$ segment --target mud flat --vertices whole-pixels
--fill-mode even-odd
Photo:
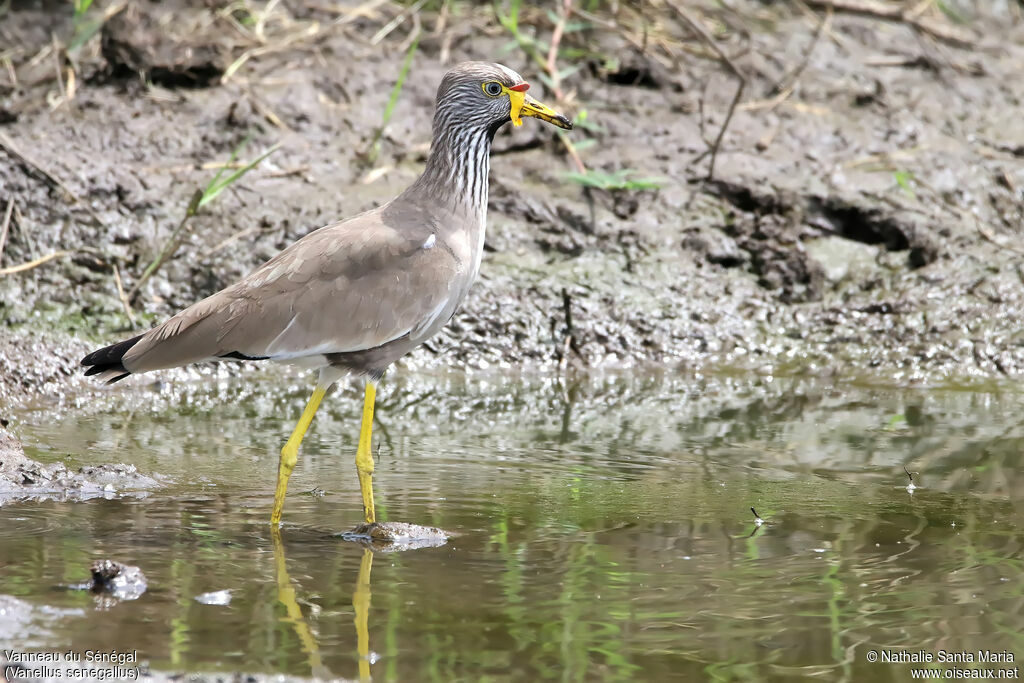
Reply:
[[[1024,296],[1019,235],[1024,213],[1024,134],[1019,85],[1024,79],[1024,25],[1013,2],[963,9],[960,24],[931,7],[919,23],[830,11],[739,2],[731,9],[691,7],[748,80],[717,157],[714,177],[707,180],[708,150],[728,110],[737,83],[666,4],[645,19],[650,42],[641,51],[639,15],[625,7],[617,17],[577,17],[588,27],[565,35],[560,65],[577,68],[561,81],[561,106],[587,117],[570,137],[589,170],[661,178],[658,189],[584,187],[565,176],[574,167],[557,135],[534,125],[503,131],[495,142],[488,241],[482,278],[446,333],[405,360],[406,367],[526,368],[725,367],[902,384],[983,382],[1024,373],[1020,326]],[[540,83],[538,64],[511,43],[490,9],[460,5],[396,22],[403,10],[386,4],[358,15],[342,6],[249,8],[262,22],[264,43],[257,42],[244,19],[209,3],[139,4],[108,18],[96,35],[70,51],[54,50],[52,36],[69,45],[79,31],[65,5],[14,3],[0,21],[0,37],[12,68],[0,71],[0,220],[9,208],[0,268],[37,265],[0,277],[0,399],[9,404],[76,390],[77,360],[90,348],[142,329],[228,284],[313,228],[381,203],[416,176],[426,152],[433,90],[447,65],[464,59],[499,58]],[[248,135],[245,160],[279,142],[280,148],[187,223],[179,245],[131,301],[131,322],[122,298],[171,238],[195,190],[202,187]],[[417,29],[420,41],[395,109],[372,161],[369,154],[404,56]],[[524,29],[547,41],[555,25],[539,12],[522,17]]]

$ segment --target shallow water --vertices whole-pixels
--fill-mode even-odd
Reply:
[[[1003,391],[905,391],[833,386],[810,380],[733,377],[607,377],[576,381],[398,376],[383,383],[378,400],[376,495],[379,518],[440,526],[458,535],[445,546],[399,553],[372,552],[334,536],[361,521],[353,458],[361,397],[348,387],[328,398],[302,448],[286,505],[280,545],[273,541],[267,525],[279,447],[306,400],[300,381],[221,382],[176,388],[142,385],[82,398],[71,408],[19,414],[17,429],[32,457],[81,464],[128,462],[168,483],[145,497],[11,504],[0,508],[0,591],[36,607],[14,630],[0,628],[0,646],[43,650],[134,651],[155,670],[237,671],[395,680],[795,680],[909,680],[911,664],[869,663],[868,651],[1008,652],[1018,661],[981,667],[1013,668],[1024,658],[1023,394]],[[118,603],[61,587],[86,579],[91,561],[106,557],[142,567],[151,586],[139,600]],[[229,605],[199,604],[196,595],[230,589]],[[920,488],[909,492],[905,465]],[[750,506],[768,522],[757,527]]]

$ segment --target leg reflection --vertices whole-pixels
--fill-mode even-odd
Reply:
[[[318,645],[312,631],[306,622],[296,599],[296,593],[287,570],[286,561],[280,530],[275,524],[271,529],[271,533],[274,549],[278,600],[285,608],[287,616],[282,619],[291,625],[302,646],[302,651],[306,653],[311,675],[317,678],[332,678],[331,674],[322,663]]]
[[[361,562],[356,585],[353,595],[354,619],[357,635],[357,647],[359,667],[359,677],[361,681],[370,681],[370,666],[372,662],[369,647],[368,619],[371,596],[370,583],[373,555],[373,551],[365,547]]]

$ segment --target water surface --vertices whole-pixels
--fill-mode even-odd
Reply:
[[[384,519],[440,526],[457,534],[446,546],[400,553],[372,552],[335,536],[361,520],[353,461],[361,398],[347,386],[325,401],[292,479],[279,544],[267,529],[279,448],[306,400],[300,380],[137,386],[81,398],[70,408],[26,411],[16,426],[32,457],[78,465],[126,461],[167,483],[145,497],[11,504],[0,508],[0,591],[36,608],[16,634],[0,632],[0,644],[40,650],[136,650],[153,670],[273,673],[395,680],[909,680],[910,664],[869,664],[867,651],[1005,651],[1024,658],[1023,394],[1004,391],[912,391],[830,386],[819,381],[754,377],[656,377],[628,375],[580,380],[397,376],[381,385],[375,441],[377,514]],[[142,567],[151,586],[141,599],[120,603],[60,587],[85,579],[91,561],[107,557]],[[228,588],[229,605],[201,605],[194,597]],[[905,465],[920,488],[908,492]],[[768,522],[756,527],[751,506]]]

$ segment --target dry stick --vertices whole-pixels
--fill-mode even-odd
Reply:
[[[681,8],[672,0],[666,2],[676,13],[703,42],[716,53],[720,60],[736,78],[739,82],[736,92],[730,105],[724,122],[711,148],[708,174],[706,179],[710,181],[713,177],[717,154],[723,138],[747,83],[746,79],[735,64],[717,45],[708,33]]]
[[[904,23],[933,37],[960,47],[975,47],[976,38],[973,34],[955,27],[919,16],[923,9],[920,5],[909,9],[885,4],[872,0],[805,0],[806,4],[815,7]]]
[[[566,334],[561,352],[561,357],[559,360],[559,368],[560,372],[564,373],[567,367],[569,354],[571,350],[572,334]]]
[[[616,22],[610,21],[584,10],[577,8],[571,8],[571,13],[587,21],[598,25],[618,33],[628,42],[642,53],[647,55],[645,42],[637,39],[624,28]]]
[[[173,254],[180,244],[181,235],[190,219],[196,215],[200,203],[205,193],[200,189],[193,194],[184,216],[167,241],[155,260],[150,264],[128,292],[127,297],[129,302],[133,301],[140,289],[148,280]]]
[[[771,111],[791,96],[794,90],[794,86],[790,86],[783,89],[770,99],[757,101],[749,101],[739,105],[739,109],[745,111],[751,111],[765,109]]]
[[[398,45],[398,51],[403,53],[407,51],[414,41],[418,42],[422,29],[422,25],[419,13],[413,14],[413,25],[409,32],[408,36]]]
[[[556,100],[561,100],[563,96],[560,85],[560,79],[557,68],[556,62],[558,54],[559,45],[563,35],[568,16],[572,10],[572,0],[564,0],[561,13],[558,21],[553,31],[545,68],[552,80],[553,92]]]
[[[46,263],[52,260],[66,256],[74,252],[71,251],[57,251],[28,262],[6,268],[0,268],[0,276],[4,276],[30,270]]]
[[[911,20],[915,19],[919,16],[933,4],[936,0],[920,0],[917,5],[916,5],[906,12],[904,16],[907,20]]]
[[[353,8],[347,7],[336,7],[317,5],[307,2],[304,6],[314,9],[339,15],[339,18],[333,22],[333,26],[342,26],[363,18],[374,20],[376,16],[375,10],[382,5],[387,3],[388,0],[369,0]]]
[[[565,147],[578,172],[582,174],[586,174],[587,170],[578,152],[568,136],[563,133],[559,133],[559,136]]]
[[[978,220],[976,216],[974,216],[975,227],[977,231],[983,238],[1002,249],[1007,249],[1019,254],[1024,254],[1024,250],[1015,246],[1011,243],[1005,243],[997,238],[996,235],[982,225]]]
[[[79,199],[72,190],[53,174],[48,171],[44,168],[36,161],[22,152],[8,136],[4,133],[0,131],[0,147],[3,147],[9,154],[17,159],[22,163],[30,167],[37,172],[52,186],[59,189],[65,194],[67,199],[72,203],[78,202]]]
[[[806,68],[822,34],[829,29],[834,15],[831,9],[828,9],[824,20],[812,14],[818,22],[817,28],[799,63],[769,89],[767,95],[777,95],[788,90],[792,91],[800,77]]]
[[[441,35],[444,31],[447,21],[450,9],[450,4],[451,0],[444,0],[444,1],[436,19],[433,35],[437,36]],[[441,63],[445,63],[443,59]]]
[[[566,288],[562,288],[562,293],[563,313],[565,317],[567,334],[564,342],[563,355],[563,362],[567,360],[568,352],[571,350],[586,365],[586,361],[576,341],[576,333],[573,322],[571,297]]]
[[[258,12],[258,18],[253,28],[253,33],[260,42],[264,44],[267,42],[265,34],[265,27],[267,20],[277,4],[279,3],[279,0],[270,0],[262,12]]]
[[[136,325],[134,316],[124,289],[118,266],[115,262],[113,265],[113,270],[117,292],[125,313],[129,321],[133,328]]]
[[[265,103],[261,99],[250,86],[247,90],[251,101],[254,106],[263,116],[266,120],[281,130],[288,132],[293,132],[291,128],[279,118],[275,112]]]
[[[264,229],[253,227],[238,231],[226,238],[209,250],[206,255],[208,257],[213,255],[237,240],[252,234],[263,232]]]
[[[315,39],[323,34],[318,24],[314,23],[300,30],[284,35],[276,42],[251,48],[247,50],[230,64],[220,79],[221,84],[227,83],[242,66],[254,57],[280,52],[290,48],[295,44],[306,39]]]
[[[376,45],[381,41],[403,22],[411,14],[418,12],[421,7],[425,4],[426,0],[416,0],[418,1],[406,8],[377,32],[370,40],[370,45]]]
[[[14,200],[12,196],[8,201],[2,225],[0,228],[0,262],[2,262],[2,257],[6,242],[9,227],[13,212],[14,204]]]
[[[16,69],[14,67],[12,59],[8,56],[4,56],[0,61],[2,61],[6,69],[11,82],[10,86],[15,89],[19,88],[19,83],[17,77]]]
[[[19,149],[6,133],[0,132],[0,147],[23,164],[38,173],[47,183],[63,192],[65,201],[72,204],[80,203],[80,198],[64,183],[52,173],[48,171],[37,161]],[[88,204],[82,203],[82,207],[93,219],[96,225],[103,226],[104,222],[99,216]]]
[[[57,101],[51,106],[51,110],[55,110],[62,104],[66,103],[66,88],[63,76],[62,69],[61,59],[63,52],[55,34],[53,39],[54,48],[53,52],[55,64],[56,77],[61,93],[61,99]]]

